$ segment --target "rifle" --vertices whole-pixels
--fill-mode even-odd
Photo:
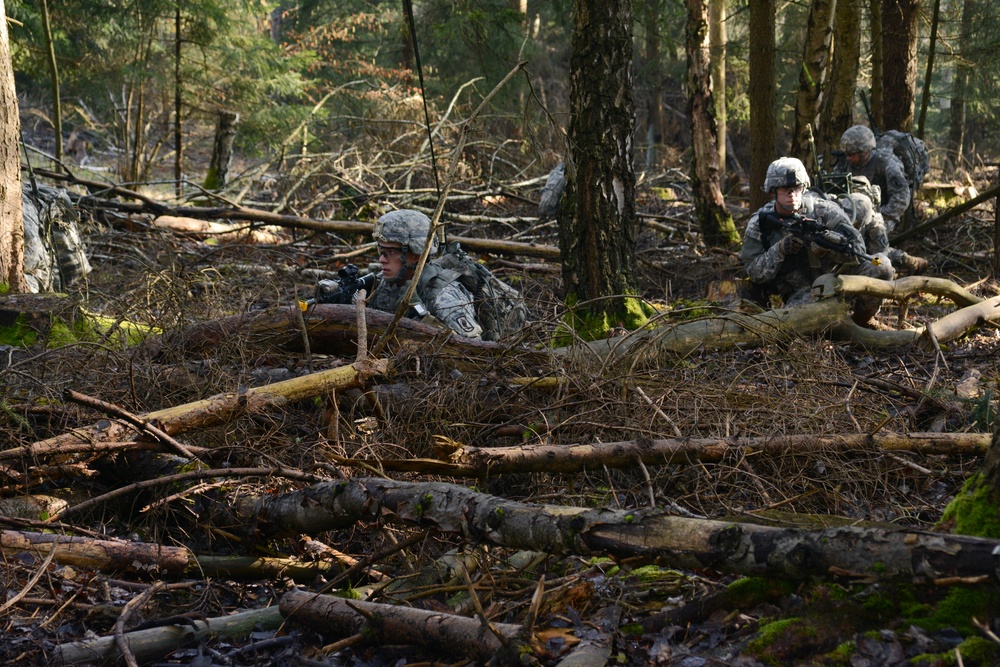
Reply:
[[[852,256],[877,266],[881,264],[881,258],[860,251],[843,235],[827,228],[817,220],[795,214],[786,218],[780,216],[773,212],[769,212],[761,216],[761,222],[778,226],[797,238],[807,243],[814,243],[818,246],[848,256]]]
[[[355,295],[359,290],[364,289],[370,294],[376,279],[376,273],[370,273],[360,277],[357,265],[349,264],[338,270],[340,281],[330,280],[323,280],[317,285],[314,298],[310,299],[304,303],[308,306],[318,303],[345,304],[352,304]]]

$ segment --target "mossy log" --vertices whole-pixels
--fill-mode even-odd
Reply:
[[[668,567],[707,568],[743,574],[800,579],[817,576],[835,576],[867,580],[896,580],[918,582],[998,583],[995,552],[1000,546],[997,540],[909,530],[868,527],[833,527],[818,531],[672,516],[658,510],[630,511],[519,503],[444,483],[410,483],[368,478],[354,478],[310,486],[300,491],[279,495],[238,499],[228,508],[218,507],[212,521],[238,526],[262,536],[313,533],[387,519],[436,529],[511,548],[584,556],[639,557],[657,560]]]
[[[481,448],[448,441],[439,445],[437,454],[440,460],[426,459],[382,459],[377,463],[382,470],[396,472],[416,472],[457,477],[483,478],[492,475],[539,472],[573,473],[591,469],[632,467],[640,464],[659,465],[698,461],[719,462],[725,458],[754,455],[783,456],[791,454],[810,455],[818,452],[877,451],[907,451],[925,454],[983,454],[991,441],[988,433],[880,433],[872,435],[862,434],[822,435],[794,435],[759,437],[649,439],[619,442],[554,445],[547,444]],[[337,459],[339,465],[370,466],[371,462]]]
[[[528,651],[521,627],[510,624],[492,623],[488,627],[479,619],[398,605],[381,604],[315,594],[304,591],[290,591],[282,596],[279,607],[283,616],[318,632],[340,637],[347,637],[362,634],[375,644],[396,643],[416,644],[435,651],[472,658],[480,664],[519,665],[520,654]]]

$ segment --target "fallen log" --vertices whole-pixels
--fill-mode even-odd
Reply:
[[[799,580],[815,576],[837,576],[867,581],[956,582],[1000,582],[994,554],[1000,547],[998,540],[903,529],[843,526],[817,530],[766,526],[728,521],[669,516],[658,510],[632,511],[543,505],[517,502],[479,493],[462,486],[439,483],[410,483],[368,478],[351,479],[314,485],[297,492],[273,496],[240,498],[228,508],[219,507],[210,521],[226,521],[263,536],[320,532],[384,519],[456,533],[505,547],[584,556],[639,557],[657,560],[668,567],[707,568],[728,572]]]
[[[154,628],[124,633],[124,639],[138,663],[149,664],[166,656],[175,650],[187,645],[205,641],[218,635],[242,640],[257,630],[276,630],[285,621],[277,607],[269,607],[206,620],[191,619],[189,623]],[[73,642],[58,645],[53,652],[54,665],[69,665],[85,663],[102,664],[117,662],[123,657],[116,644],[114,635],[96,639]]]
[[[529,649],[519,625],[492,623],[488,626],[478,619],[416,608],[352,600],[294,590],[283,594],[279,604],[280,613],[289,619],[319,632],[345,637],[361,634],[377,645],[388,643],[416,644],[432,650],[471,658],[482,664],[487,662],[497,665],[520,665],[520,655]]]
[[[53,560],[59,564],[108,573],[128,573],[142,575],[179,575],[186,573],[202,576],[244,579],[263,579],[285,577],[305,583],[315,581],[317,576],[331,577],[341,573],[344,568],[336,561],[327,559],[306,561],[290,558],[221,556],[199,555],[186,548],[121,540],[104,540],[86,537],[63,536],[46,533],[0,530],[0,553],[9,558],[21,553],[30,553],[43,557],[53,552]]]
[[[458,477],[484,478],[493,475],[540,472],[575,473],[590,469],[634,467],[640,464],[657,465],[691,462],[718,462],[727,457],[750,455],[781,456],[790,454],[809,455],[821,452],[873,451],[906,451],[924,454],[982,455],[990,445],[990,435],[986,433],[927,433],[892,434],[794,435],[758,437],[647,439],[620,442],[552,445],[545,444],[484,448],[465,445],[451,440],[438,444],[437,459],[380,459],[378,465],[386,472],[411,472]],[[370,466],[371,462],[337,457],[336,464],[355,467]]]
[[[220,394],[210,398],[139,415],[143,419],[154,423],[158,429],[170,436],[231,421],[241,415],[254,413],[283,406],[290,402],[327,394],[331,391],[363,386],[371,377],[385,373],[389,366],[388,361],[369,361],[344,366],[258,387],[247,388],[245,392]],[[72,448],[79,444],[122,439],[133,426],[118,421],[103,420],[94,424],[74,429],[66,433],[16,449],[17,454],[11,454],[12,450],[5,451],[4,456],[40,457],[63,454],[63,447]]]
[[[1000,183],[989,188],[975,198],[960,204],[945,211],[933,218],[914,227],[897,234],[890,238],[890,243],[895,246],[901,242],[922,234],[926,231],[935,227],[958,215],[1000,195]]]

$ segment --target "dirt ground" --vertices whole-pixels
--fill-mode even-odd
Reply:
[[[903,594],[882,586],[842,582],[747,582],[728,572],[682,570],[666,564],[519,552],[384,520],[316,534],[265,540],[212,525],[210,508],[241,496],[299,489],[304,483],[273,474],[144,488],[109,499],[58,525],[0,515],[0,528],[183,546],[200,555],[294,557],[310,563],[334,548],[341,571],[370,554],[384,554],[364,572],[225,576],[187,570],[154,590],[155,575],[99,571],[48,561],[37,553],[4,549],[0,655],[10,665],[56,664],[57,646],[164,619],[175,627],[274,605],[294,587],[473,616],[478,605],[492,622],[524,624],[540,577],[546,582],[536,613],[534,654],[541,663],[704,666],[773,664],[930,665],[957,664],[992,664],[989,651],[973,655],[969,637],[986,638],[995,618],[932,628],[891,603]],[[540,363],[512,349],[495,364],[461,369],[434,343],[395,341],[388,349],[396,370],[371,389],[287,404],[181,436],[184,446],[205,448],[211,468],[283,468],[326,477],[382,475],[418,482],[440,478],[381,470],[381,459],[432,458],[440,438],[480,447],[625,441],[647,438],[987,431],[993,419],[1000,368],[1000,329],[988,323],[935,353],[914,348],[876,354],[823,338],[783,341],[638,365]],[[262,244],[184,235],[154,227],[147,215],[88,207],[84,230],[93,273],[74,293],[87,310],[116,322],[103,337],[0,348],[3,450],[24,446],[107,417],[64,398],[72,390],[139,414],[350,363],[350,352],[285,349],[268,340],[234,336],[204,353],[160,346],[153,355],[148,341],[207,320],[287,306],[311,295],[314,283],[348,260],[363,266],[375,259],[365,237],[273,228],[276,238]],[[687,516],[811,526],[851,523],[930,529],[981,459],[980,455],[871,450],[745,457],[565,474],[517,474],[454,482],[513,500],[588,507],[649,508]],[[638,252],[642,293],[673,322],[709,317],[739,306],[715,288],[740,276],[735,254],[701,246],[682,174],[669,170],[641,181],[638,206],[644,218]],[[153,663],[161,665],[458,665],[467,659],[382,636],[350,646],[337,643],[347,637],[286,623],[236,639],[219,635],[188,643]],[[72,505],[130,484],[191,469],[179,456],[127,449],[55,459],[0,459],[4,499],[30,494],[59,497]],[[984,298],[1000,294],[992,267],[993,205],[963,215],[904,247],[931,260],[930,274],[949,278]],[[450,224],[449,234],[557,244],[555,224],[534,218],[538,181],[520,189],[476,195],[476,184],[462,183],[448,212],[467,216]],[[520,343],[526,349],[546,349],[564,314],[557,264],[535,258],[482,255],[488,266],[523,292],[532,316]],[[887,303],[877,321],[882,328],[916,327],[955,309],[952,303],[923,298],[910,303],[903,323],[900,306]],[[295,182],[291,174],[262,184],[245,203],[264,207],[279,201]],[[603,650],[597,662],[560,662],[583,642]],[[517,385],[510,378],[527,375],[563,377],[557,389]],[[432,196],[408,194],[390,203],[433,207]],[[138,346],[125,332],[125,321],[148,326]],[[746,222],[745,201],[729,200],[741,231]],[[945,593],[922,591],[921,605],[933,607]],[[288,212],[306,208],[310,192],[300,192]]]

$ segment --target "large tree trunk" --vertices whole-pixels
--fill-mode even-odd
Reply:
[[[960,48],[956,62],[955,77],[951,94],[950,121],[948,140],[948,161],[953,169],[960,169],[965,167],[964,150],[964,136],[966,120],[966,93],[972,64],[965,52],[970,45],[972,34],[972,20],[974,0],[964,0],[962,12],[960,37],[959,42]]]
[[[861,4],[860,0],[837,0],[835,14],[834,43],[834,52],[830,78],[825,89],[821,118],[821,130],[818,137],[817,151],[823,158],[823,167],[829,169],[834,161],[830,151],[839,149],[840,137],[846,129],[854,124],[852,112],[860,62],[860,20]]]
[[[749,34],[753,36],[753,47],[749,52],[750,142],[751,151],[749,180],[750,190],[750,210],[757,210],[771,198],[762,188],[768,166],[775,158],[775,107],[776,101],[775,46],[775,0],[756,0],[749,3],[750,25]]]
[[[813,148],[810,143],[818,116],[827,72],[833,28],[835,0],[813,0],[809,9],[796,104],[791,154],[807,165],[814,164]]]
[[[708,12],[707,0],[687,0],[688,13],[686,37],[688,106],[691,123],[693,153],[691,173],[691,191],[704,242],[708,246],[733,246],[739,243],[740,239],[731,215],[726,207],[721,189],[712,86]]]
[[[16,93],[4,1],[0,0],[0,285],[6,285],[10,292],[23,293],[28,290],[24,269],[24,230],[23,226],[20,158],[19,147],[20,133],[19,108]]]
[[[586,337],[602,336],[610,328],[620,323],[630,329],[640,324],[624,295],[635,294],[636,252],[635,176],[632,161],[632,136],[634,124],[634,106],[632,72],[632,3],[627,0],[577,0],[571,62],[571,118],[568,132],[572,155],[567,168],[567,205],[562,207],[559,216],[560,244],[566,300],[570,305],[595,300],[578,314],[583,319],[580,334]]]
[[[919,9],[919,0],[883,0],[882,16],[883,20],[883,114],[882,130],[896,129],[907,132],[911,131],[914,119]]]

